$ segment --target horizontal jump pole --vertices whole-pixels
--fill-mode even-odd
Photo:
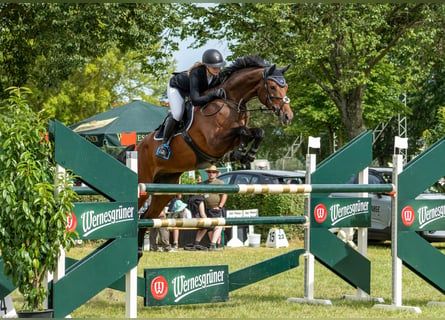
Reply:
[[[245,225],[279,224],[307,224],[308,220],[306,216],[266,216],[268,217],[240,218],[204,218],[182,219],[140,219],[138,222],[138,228],[149,227],[157,228],[166,227],[186,227],[184,228],[192,227],[201,228],[213,226],[222,226]]]
[[[100,195],[100,193],[94,189],[87,186],[74,186],[73,189],[78,195]]]
[[[161,184],[153,183],[149,184],[139,183],[139,190],[140,194],[150,194],[154,195],[171,194],[196,194],[209,193],[258,194],[305,193],[329,193],[338,192],[350,193],[373,192],[395,192],[395,186],[392,184],[311,184],[246,184],[224,184],[220,185],[212,184]]]

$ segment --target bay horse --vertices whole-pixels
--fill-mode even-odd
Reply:
[[[259,145],[264,136],[264,129],[248,127],[249,115],[248,101],[257,96],[259,101],[278,116],[282,124],[289,125],[293,117],[293,113],[290,107],[290,101],[286,94],[288,86],[284,78],[284,74],[291,65],[278,70],[275,65],[268,65],[259,56],[246,56],[235,60],[233,64],[220,72],[221,84],[212,90],[220,87],[225,90],[225,98],[215,100],[205,106],[193,108],[193,121],[189,129],[174,137],[170,144],[172,152],[169,160],[160,159],[155,155],[158,147],[163,141],[155,139],[156,131],[146,136],[137,146],[138,154],[138,183],[165,183],[178,184],[181,174],[187,171],[206,168],[225,157],[230,161],[238,161],[245,164],[253,161]],[[141,218],[156,218],[171,199],[173,195],[158,195],[150,197],[148,209],[141,214]],[[139,251],[139,258],[142,254],[142,247],[145,230],[140,230],[138,239]],[[139,197],[138,207],[142,208],[149,195]]]

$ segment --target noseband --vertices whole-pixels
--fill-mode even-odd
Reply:
[[[279,86],[283,88],[286,84],[286,82],[283,76],[273,76],[273,75],[268,77],[267,74],[268,68],[265,68],[262,75],[264,86],[266,93],[266,100],[267,98],[266,105],[266,107],[268,103],[273,112],[279,117],[285,104],[289,104],[290,103],[290,99],[286,96],[282,97],[283,96],[271,96],[269,91],[269,87],[267,81],[267,80],[271,80],[278,84]],[[281,99],[281,105],[278,107],[276,107],[272,100],[273,99]]]

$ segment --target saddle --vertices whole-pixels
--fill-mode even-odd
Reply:
[[[188,131],[193,123],[194,115],[194,107],[191,101],[187,101],[185,105],[185,109],[183,119],[179,123],[172,137],[182,135],[183,139],[194,152],[197,158],[197,168],[206,168],[211,165],[217,163],[220,159],[214,157],[207,154],[200,149],[194,142],[188,133]],[[167,118],[172,115],[167,115],[162,124],[157,128],[154,136],[154,140],[163,140],[163,135],[165,123]]]
[[[191,101],[187,101],[185,104],[185,109],[183,117],[176,128],[174,133],[173,136],[176,136],[188,131],[190,128],[193,122],[194,114],[194,108]],[[161,140],[163,139],[163,135],[165,123],[166,122],[167,118],[171,116],[169,113],[161,125],[156,129],[156,133],[154,137],[155,140]]]

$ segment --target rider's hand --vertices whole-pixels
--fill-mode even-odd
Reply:
[[[226,97],[225,90],[223,88],[219,88],[215,90],[214,90],[213,94],[215,98],[224,98]]]

